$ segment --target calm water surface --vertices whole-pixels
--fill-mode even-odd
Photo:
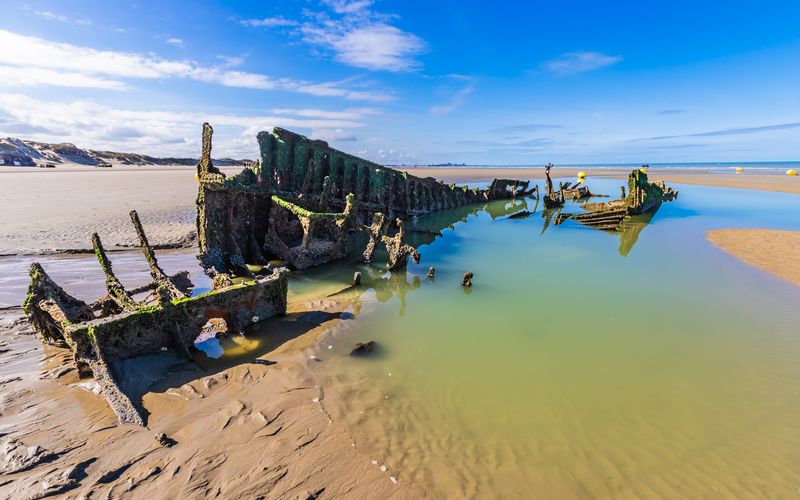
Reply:
[[[432,497],[533,498],[710,497],[797,496],[800,486],[800,289],[738,262],[707,243],[703,231],[724,227],[800,228],[800,196],[682,185],[677,203],[665,204],[650,222],[618,236],[569,223],[545,228],[541,210],[526,219],[507,219],[504,213],[519,210],[499,201],[479,210],[432,214],[418,219],[417,227],[439,229],[462,219],[436,239],[421,234],[423,260],[402,275],[383,275],[379,267],[361,268],[368,290],[356,300],[354,318],[324,341],[318,354],[327,385],[340,395],[339,417],[348,419],[359,448],[401,480],[421,487]],[[296,296],[317,293],[320,279],[334,286],[347,281],[355,267],[335,266],[304,274],[291,287]],[[373,358],[353,358],[346,355],[356,342],[375,340],[382,349]],[[594,191],[617,194],[619,181],[591,182]],[[458,285],[464,271],[475,272],[474,287],[467,292]],[[437,268],[435,281],[425,278],[428,265]]]
[[[459,209],[420,217],[415,226],[442,232],[440,237],[418,232],[410,236],[422,251],[422,262],[394,275],[383,272],[382,265],[337,264],[293,274],[289,300],[327,296],[349,282],[355,270],[363,272],[364,286],[341,297],[354,300],[347,319],[323,339],[316,354],[329,398],[325,409],[348,422],[361,452],[389,468],[387,474],[423,490],[431,497],[508,498],[789,497],[800,491],[800,289],[745,265],[708,244],[703,232],[715,228],[746,227],[800,229],[800,197],[795,195],[681,185],[678,201],[664,205],[650,221],[631,224],[622,235],[600,232],[569,221],[554,227],[532,200]],[[46,268],[70,290],[85,299],[102,294],[102,275],[89,257],[65,259],[43,259]],[[27,279],[16,277],[29,259],[0,260],[0,274],[6,285],[0,303],[17,304]],[[146,263],[134,254],[112,256],[119,274],[130,264],[137,270],[127,280],[146,278]],[[172,273],[193,263],[192,253],[164,254],[161,264]],[[375,340],[381,348],[372,358],[354,358],[347,355],[354,343]],[[621,181],[590,181],[593,191],[617,195]],[[458,285],[465,270],[475,272],[473,289],[465,290]],[[525,208],[535,213],[524,219],[508,219],[507,215]],[[428,266],[437,268],[434,281],[425,277]],[[195,265],[193,277],[207,287]],[[249,332],[253,340],[269,332]]]

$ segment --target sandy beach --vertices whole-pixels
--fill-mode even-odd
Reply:
[[[285,317],[268,320],[280,334],[280,344],[253,362],[206,371],[170,352],[127,361],[121,369],[131,383],[127,390],[134,394],[144,394],[142,402],[149,413],[147,428],[119,424],[104,399],[96,395],[92,380],[82,381],[66,361],[70,351],[44,345],[10,314],[0,316],[0,326],[5,331],[0,342],[0,406],[3,459],[29,454],[29,446],[36,446],[35,461],[27,467],[1,462],[0,498],[38,498],[69,491],[70,497],[117,498],[162,498],[167,488],[173,498],[221,497],[226,498],[299,498],[334,497],[403,499],[421,496],[409,485],[402,484],[389,464],[374,464],[351,437],[343,419],[334,419],[326,407],[335,405],[315,375],[310,349],[321,337],[334,335],[342,303],[316,301],[293,306]],[[153,437],[162,432],[176,442],[170,447],[161,446]]]
[[[654,181],[662,180],[668,183],[686,184],[760,190],[800,194],[800,177],[777,174],[751,173],[712,173],[707,170],[669,171],[652,167],[647,176]],[[419,177],[433,177],[448,182],[486,182],[496,178],[544,179],[544,171],[540,168],[475,168],[453,167],[418,167],[405,169],[397,167]],[[560,177],[575,178],[580,171],[587,173],[587,183],[591,183],[591,178],[626,178],[630,170],[626,169],[561,168],[556,166],[553,170],[554,176]]]
[[[181,166],[116,166],[112,168],[99,168],[73,165],[47,169],[24,167],[0,167],[0,255],[35,253],[51,253],[66,250],[91,249],[91,233],[98,232],[108,248],[138,244],[128,215],[131,210],[137,210],[153,244],[174,246],[191,245],[195,237],[195,201],[197,194],[197,184],[194,178],[195,167]],[[241,168],[222,169],[236,174]]]
[[[247,497],[266,492],[265,498],[315,498],[324,492],[324,497],[365,498],[417,498],[426,494],[404,481],[392,464],[362,452],[342,416],[336,392],[327,391],[313,368],[320,358],[319,340],[331,341],[347,323],[338,316],[352,305],[344,295],[333,300],[316,301],[300,300],[290,304],[288,317],[270,320],[281,340],[254,361],[206,370],[166,354],[126,364],[127,378],[141,382],[129,390],[140,395],[149,415],[147,428],[117,425],[115,415],[90,382],[80,381],[74,368],[62,366],[70,351],[42,345],[21,318],[20,309],[3,310],[0,316],[0,413],[3,417],[0,428],[7,457],[37,445],[37,464],[19,469],[5,463],[7,475],[0,482],[0,497],[18,498],[69,491],[70,495],[159,497],[167,486],[180,497]],[[136,207],[153,244],[192,245],[196,186],[192,167],[116,167],[112,169],[61,167],[53,171],[0,168],[4,188],[0,206],[0,252],[10,254],[89,248],[91,232],[98,231],[110,247],[134,244],[134,235],[128,220],[128,211]],[[732,229],[708,232],[708,241],[749,264],[800,286],[797,250],[800,246],[799,232]],[[800,193],[800,180],[780,176],[653,172],[652,177],[670,182]],[[542,170],[437,168],[409,169],[410,173],[459,183],[487,181],[495,177],[541,179]],[[593,177],[625,178],[627,171],[587,169],[589,186]],[[178,443],[171,448],[161,446],[153,437],[162,432]],[[556,169],[556,177],[574,177],[578,170]]]
[[[50,253],[68,250],[91,250],[91,234],[98,231],[107,248],[129,247],[137,243],[128,215],[130,210],[137,209],[152,244],[163,246],[192,246],[195,238],[195,202],[197,185],[194,178],[194,168],[183,166],[118,166],[108,169],[72,165],[49,169],[17,167],[0,167],[0,179],[3,189],[0,199],[0,255]],[[663,180],[667,182],[763,190],[800,194],[800,177],[763,174],[714,174],[703,171],[674,173],[655,170],[649,176],[654,180]],[[449,183],[487,182],[497,178],[543,179],[545,174],[541,168],[482,168],[430,167],[405,169],[411,174],[423,177],[432,176]],[[626,178],[628,170],[594,169],[585,168],[589,186],[592,178]],[[576,178],[579,169],[555,167],[553,173],[558,178]],[[241,169],[235,167],[222,169],[229,174],[236,174]]]
[[[800,286],[800,231],[787,231],[756,229],[726,229],[707,232],[707,239],[721,249],[748,264]]]

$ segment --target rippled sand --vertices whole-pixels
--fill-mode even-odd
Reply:
[[[65,363],[69,351],[42,345],[31,335],[17,335],[26,328],[6,312],[0,318],[0,431],[3,444],[9,439],[46,450],[48,458],[26,470],[4,475],[0,481],[1,498],[29,498],[62,493],[72,498],[190,498],[211,497],[234,498],[412,498],[420,495],[410,484],[399,482],[392,471],[375,464],[355,443],[343,421],[327,412],[334,404],[315,374],[308,348],[329,325],[317,322],[320,310],[336,311],[342,306],[332,302],[310,302],[292,311],[291,321],[277,320],[271,326],[290,338],[276,348],[226,368],[205,371],[169,352],[135,359],[116,367],[129,382],[128,392],[144,394],[141,401],[149,416],[146,428],[119,424],[103,398],[93,393],[92,381],[80,381],[73,367]],[[178,443],[170,448],[160,446],[153,437],[162,432]]]
[[[568,364],[547,357],[547,344],[510,363],[497,363],[500,351],[491,347],[491,339],[464,337],[438,350],[420,351],[400,370],[377,370],[335,364],[346,359],[355,322],[317,314],[347,309],[357,317],[392,298],[337,296],[337,304],[294,296],[293,315],[271,327],[290,334],[278,346],[230,366],[211,366],[208,372],[170,357],[127,365],[133,380],[142,380],[143,404],[150,413],[147,429],[119,425],[103,399],[81,386],[73,369],[61,370],[67,352],[45,346],[33,337],[16,335],[26,327],[6,312],[0,320],[0,431],[28,446],[38,445],[58,455],[54,460],[0,479],[0,497],[20,498],[71,474],[76,482],[69,495],[162,497],[166,491],[182,496],[305,498],[324,489],[322,496],[363,498],[458,497],[504,498],[785,497],[800,493],[798,413],[796,382],[800,367],[791,354],[792,336],[764,336],[754,325],[752,338],[734,343],[715,330],[688,332],[677,326],[663,342],[643,351],[635,338],[620,338],[613,346],[630,349],[624,363],[602,364],[608,339],[572,338],[576,351]],[[193,230],[194,181],[192,168],[151,174],[132,166],[111,178],[104,172],[63,172],[68,184],[83,190],[82,174],[100,183],[71,198],[60,190],[61,181],[48,183],[29,201],[15,190],[3,190],[2,208],[12,207],[19,219],[0,209],[0,247],[16,252],[87,244],[82,235],[98,229],[110,244],[132,242],[127,215],[132,205],[139,209],[152,243],[178,241]],[[434,373],[438,380],[414,374],[415,365],[435,366],[441,355],[464,361],[464,346],[480,350],[481,358],[465,367],[470,375],[457,385],[446,369]],[[161,448],[152,437],[162,431],[179,443],[173,448]],[[16,184],[21,190],[53,172],[33,172]],[[499,408],[539,415],[521,424]],[[424,401],[414,397],[408,383],[431,386]],[[524,307],[542,323],[543,311],[528,296]],[[447,315],[430,319],[431,332],[446,327]],[[578,382],[596,385],[592,398],[575,389]],[[484,330],[491,333],[520,318],[507,317]],[[510,381],[509,388],[480,385],[501,377]],[[480,300],[480,287],[487,283],[480,274],[472,298]],[[680,362],[668,366],[659,362],[667,353]],[[533,366],[535,385],[520,367]],[[668,328],[675,322],[657,310]],[[758,256],[764,249],[756,245],[748,251]],[[670,418],[680,418],[682,426],[671,426]],[[78,286],[83,276],[64,281]],[[65,224],[78,229],[59,234]],[[160,180],[150,192],[152,174]],[[385,330],[387,322],[367,334]],[[694,307],[688,299],[682,312]],[[651,381],[663,382],[656,391]]]

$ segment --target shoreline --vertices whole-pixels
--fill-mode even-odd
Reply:
[[[195,167],[131,166],[122,168],[102,169],[82,167],[20,171],[20,167],[0,167],[6,193],[0,200],[0,256],[44,255],[78,253],[91,250],[91,233],[98,232],[109,250],[123,250],[136,247],[137,241],[128,216],[130,210],[137,210],[151,242],[155,248],[181,248],[193,246],[196,241],[195,208],[197,186],[194,176]],[[769,174],[735,174],[711,173],[702,170],[674,172],[654,169],[649,172],[652,180],[662,180],[666,182],[800,194],[800,177]],[[422,177],[431,176],[448,183],[488,182],[495,178],[544,179],[542,168],[492,168],[432,167],[405,169],[408,173]],[[587,173],[586,183],[590,186],[593,178],[627,178],[628,169],[556,168],[553,177],[575,179],[579,170]],[[223,167],[223,171],[228,175],[239,173],[239,167]]]
[[[129,494],[157,496],[168,485],[182,496],[246,496],[267,491],[266,499],[320,494],[389,498],[414,498],[426,496],[420,486],[403,482],[403,471],[375,461],[354,439],[335,387],[324,385],[324,372],[314,367],[329,355],[323,344],[336,342],[336,330],[347,327],[347,318],[338,316],[355,302],[346,294],[335,299],[294,297],[285,318],[269,319],[267,324],[287,336],[276,348],[203,371],[198,365],[160,355],[124,364],[125,378],[137,381],[142,403],[149,415],[146,428],[118,425],[114,413],[103,398],[91,392],[95,386],[79,379],[74,368],[63,366],[69,351],[42,345],[36,337],[25,334],[26,323],[15,322],[22,312],[17,307],[0,311],[0,399],[5,417],[0,432],[26,446],[38,446],[57,455],[52,459],[8,476],[12,481],[0,484],[0,494],[11,497],[37,493],[45,481],[71,495],[93,494],[115,496]],[[730,241],[739,241],[744,231],[760,231],[747,251],[734,251],[718,246],[744,262],[761,267],[747,259],[763,253],[764,230],[725,229],[709,233],[725,233]],[[152,437],[162,432],[179,443],[170,449],[160,446]],[[800,238],[800,231],[783,231],[794,235],[784,240],[781,252],[799,247],[793,238]],[[624,177],[628,172],[615,170],[604,177]],[[532,178],[541,178],[544,174],[531,171]],[[474,175],[498,174],[481,170]],[[139,252],[134,248],[121,248],[117,250]],[[187,191],[183,178],[179,190]],[[571,172],[557,171],[560,178]],[[718,177],[724,174],[694,174]]]
[[[800,231],[773,230],[761,229],[719,229],[706,231],[706,237],[711,244],[742,262],[797,286],[800,286]]]
[[[687,184],[729,188],[750,189],[796,194],[800,194],[800,176],[789,176],[781,174],[757,173],[720,173],[702,169],[674,171],[663,169],[651,168],[647,175],[652,182],[662,180],[667,183]],[[421,168],[397,169],[422,177],[434,177],[445,182],[488,182],[495,178],[544,179],[544,171],[540,168],[487,168],[483,169],[458,167],[425,167]],[[576,177],[580,171],[587,173],[586,182],[590,186],[592,178],[626,178],[631,169],[618,169],[604,168],[600,169],[584,168],[565,168],[553,167],[553,178]]]

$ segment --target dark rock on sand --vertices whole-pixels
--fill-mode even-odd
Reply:
[[[170,448],[178,443],[176,441],[169,437],[164,433],[160,433],[155,436],[155,439],[161,447]]]
[[[351,356],[361,356],[366,355],[371,353],[377,349],[377,343],[374,341],[369,341],[365,343],[357,343],[354,349],[350,353]]]

